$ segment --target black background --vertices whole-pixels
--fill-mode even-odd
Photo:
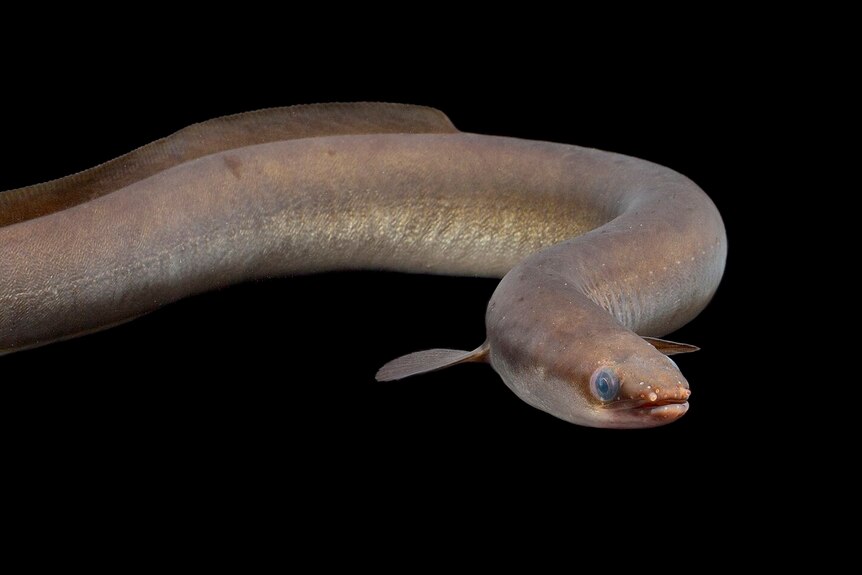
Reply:
[[[374,371],[387,360],[410,351],[432,347],[473,348],[484,339],[484,307],[497,282],[491,280],[361,272],[278,279],[238,286],[181,302],[107,332],[0,358],[3,401],[15,469],[36,484],[77,477],[105,492],[133,492],[141,507],[173,493],[213,514],[212,506],[277,505],[282,511],[305,499],[363,514],[378,505],[423,502],[431,512],[436,502],[453,494],[489,506],[555,506],[565,514],[585,499],[612,500],[623,495],[642,504],[701,501],[698,512],[715,511],[727,486],[746,481],[747,471],[737,458],[765,439],[748,432],[752,418],[745,401],[738,402],[739,355],[732,338],[743,316],[737,303],[746,283],[742,254],[748,151],[757,141],[756,129],[742,119],[763,105],[755,89],[719,57],[700,61],[696,67],[664,53],[584,65],[584,58],[548,63],[487,49],[452,57],[441,54],[401,62],[388,50],[355,57],[300,59],[254,52],[159,52],[107,67],[103,48],[7,71],[17,88],[7,95],[6,150],[0,190],[58,177],[95,165],[199,120],[263,107],[327,101],[374,100],[423,104],[440,108],[464,131],[555,141],[605,149],[649,159],[688,175],[710,195],[724,216],[730,244],[727,274],[710,308],[670,338],[699,345],[702,351],[678,359],[692,387],[691,409],[684,418],[664,428],[636,431],[598,430],[571,426],[517,400],[488,366],[468,365],[396,383],[374,383]]]

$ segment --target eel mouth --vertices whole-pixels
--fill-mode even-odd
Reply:
[[[615,410],[626,410],[632,413],[644,416],[653,416],[662,419],[674,419],[681,416],[686,413],[689,407],[688,400],[681,398],[664,398],[653,401],[642,399],[621,400],[611,403],[605,406],[606,409]]]
[[[639,407],[634,410],[637,413],[643,413],[647,416],[653,418],[670,421],[678,418],[685,414],[689,407],[689,403],[684,400],[657,402],[652,404]]]
[[[643,409],[653,409],[661,407],[677,405],[688,405],[688,402],[684,399],[668,398],[666,399],[660,399],[653,402],[641,400],[640,404],[632,407],[632,409],[642,410]]]
[[[652,401],[645,399],[625,399],[612,402],[604,405],[605,409],[617,410],[622,409],[629,409],[638,410],[649,409],[671,405],[678,405],[687,404],[687,398],[675,398],[674,397],[657,399]]]

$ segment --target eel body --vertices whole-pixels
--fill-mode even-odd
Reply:
[[[708,304],[722,277],[726,255],[725,229],[715,205],[693,182],[670,169],[632,157],[569,145],[458,132],[441,112],[424,107],[381,104],[332,104],[267,110],[218,119],[196,125],[91,170],[51,182],[0,193],[0,355],[96,331],[130,320],[183,297],[250,279],[333,270],[372,269],[425,273],[502,277],[486,311],[487,341],[472,352],[440,349],[409,354],[382,367],[377,379],[391,380],[468,361],[488,361],[515,393],[532,405],[570,422],[597,427],[649,427],[675,420],[688,410],[688,384],[668,355],[692,348],[657,339],[689,322]]]

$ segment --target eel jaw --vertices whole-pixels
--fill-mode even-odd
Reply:
[[[640,399],[620,400],[605,405],[602,407],[612,413],[612,420],[616,421],[620,427],[652,427],[664,425],[682,417],[688,411],[689,405],[686,394],[686,398],[665,398],[652,401]]]
[[[672,400],[674,401],[666,400],[649,405],[645,405],[633,408],[635,412],[643,412],[643,416],[656,420],[660,423],[668,423],[677,419],[686,413],[690,404],[686,401]]]

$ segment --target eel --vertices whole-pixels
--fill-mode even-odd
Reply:
[[[650,428],[679,419],[688,410],[689,384],[669,356],[698,348],[659,339],[693,319],[712,299],[723,273],[727,252],[726,232],[717,207],[696,184],[673,170],[637,158],[572,145],[459,132],[442,112],[422,106],[370,103],[292,106],[234,115],[197,124],[92,169],[54,181],[0,193],[0,355],[75,337],[123,323],[187,296],[249,280],[322,271],[368,269],[502,278],[486,310],[486,341],[473,351],[438,349],[412,353],[387,363],[375,376],[378,381],[394,380],[467,362],[488,362],[509,388],[530,405],[577,425],[615,428]]]

